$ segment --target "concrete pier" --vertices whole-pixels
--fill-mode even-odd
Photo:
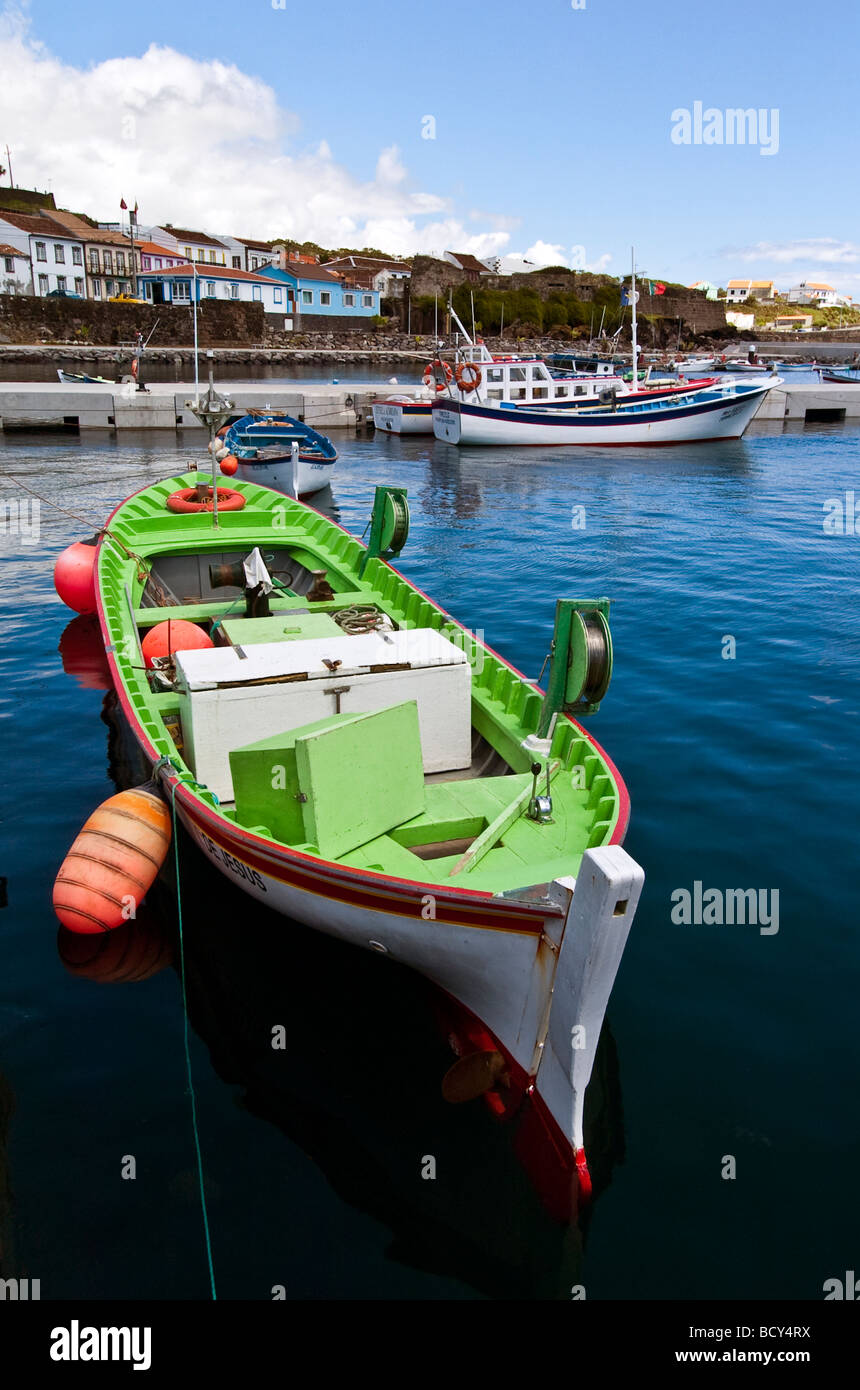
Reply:
[[[146,392],[138,392],[133,385],[109,386],[99,384],[25,383],[0,383],[0,425],[5,430],[71,428],[121,431],[127,429],[201,429],[185,402],[195,395],[193,383],[152,383]],[[424,389],[417,385],[393,386],[355,382],[313,385],[218,381],[218,389],[234,402],[238,412],[269,408],[287,413],[322,431],[353,428],[367,420],[373,398],[393,393],[419,395]],[[206,390],[206,381],[201,381],[201,391]]]
[[[59,383],[0,383],[0,426],[5,430],[71,428],[121,431],[127,429],[200,429],[199,423],[185,404],[194,394],[193,384],[153,383],[146,392],[138,392],[132,385],[106,386],[100,384],[71,386]],[[371,401],[392,393],[415,396],[423,394],[423,388],[416,384],[391,386],[356,382],[305,386],[301,383],[279,385],[268,382],[218,382],[218,389],[234,401],[237,411],[272,408],[293,416],[322,431],[357,428],[369,421]],[[766,394],[754,419],[771,421],[840,420],[860,419],[860,384],[785,382]]]

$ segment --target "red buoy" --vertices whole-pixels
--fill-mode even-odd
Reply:
[[[86,541],[73,543],[58,556],[54,569],[54,584],[59,597],[68,607],[81,614],[95,613],[96,608],[95,571],[97,536]]]
[[[148,631],[141,644],[146,668],[152,668],[156,659],[165,657],[178,651],[199,650],[213,647],[214,643],[208,634],[198,625],[183,619],[161,621]]]
[[[234,455],[228,454],[220,461],[220,471],[227,476],[234,476],[238,467],[238,461]]]
[[[74,841],[56,878],[53,893],[54,910],[62,924],[75,933],[90,934],[111,930],[132,919],[155,878],[166,856],[171,840],[171,819],[169,809],[159,797],[140,787],[111,796],[91,815]]]

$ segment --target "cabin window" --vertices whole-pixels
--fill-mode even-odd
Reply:
[[[308,290],[304,290],[301,292],[302,304],[307,305],[313,304],[313,292]]]
[[[526,395],[526,390],[522,387],[518,387],[510,389],[509,397],[513,400],[524,399]]]
[[[533,380],[546,380],[546,374],[541,364],[538,364],[530,369],[530,373]]]
[[[355,295],[351,293],[344,293],[343,298],[343,303],[344,307],[354,307],[355,303]]]
[[[502,368],[492,367],[487,369],[487,381],[492,382],[499,383],[503,382],[504,375]]]
[[[82,248],[78,246],[72,246],[72,261],[74,265],[82,266],[83,262]]]
[[[587,393],[587,387],[581,384],[577,384],[574,388],[574,394],[578,396],[578,395],[582,395]]]
[[[320,302],[321,306],[331,306],[331,291],[320,291]]]
[[[526,369],[523,367],[510,367],[510,380],[524,382],[526,379]]]
[[[499,389],[490,389],[487,393],[488,399],[493,400],[499,400],[503,399],[503,391]]]
[[[64,264],[65,260],[64,255],[64,247],[60,244],[54,244],[54,255],[55,263],[60,264]]]
[[[37,261],[47,261],[46,243],[37,241],[35,244],[36,250],[36,257]]]
[[[44,274],[39,274],[39,292],[41,296],[47,294],[49,285],[48,276]]]
[[[548,397],[548,388],[545,386],[535,386],[533,389],[533,399],[544,399]]]
[[[563,385],[564,386],[557,386],[555,391],[556,397],[567,397],[568,393],[568,387]]]

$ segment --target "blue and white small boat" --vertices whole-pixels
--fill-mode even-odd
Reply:
[[[230,472],[244,481],[257,483],[292,496],[306,496],[321,490],[330,483],[338,453],[330,439],[299,420],[279,412],[256,412],[245,416],[228,426],[220,438],[218,455],[223,465],[229,456],[236,460],[237,468],[228,467]]]

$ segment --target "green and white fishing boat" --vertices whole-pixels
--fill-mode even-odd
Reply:
[[[407,539],[408,509],[404,490],[377,487],[368,547],[308,505],[252,483],[221,490],[216,520],[208,484],[188,473],[146,487],[115,508],[95,544],[72,547],[74,563],[92,556],[92,593],[117,697],[163,797],[215,868],[270,909],[418,970],[443,992],[448,1037],[459,1059],[444,1080],[445,1095],[454,1102],[483,1094],[497,1114],[516,1119],[518,1147],[554,1210],[566,1219],[589,1183],[583,1140],[583,1105],[604,1013],[641,890],[643,872],[622,848],[630,803],[620,773],[576,717],[596,711],[609,683],[612,661],[607,600],[558,603],[546,695],[390,565]],[[80,586],[70,601],[86,609]]]

